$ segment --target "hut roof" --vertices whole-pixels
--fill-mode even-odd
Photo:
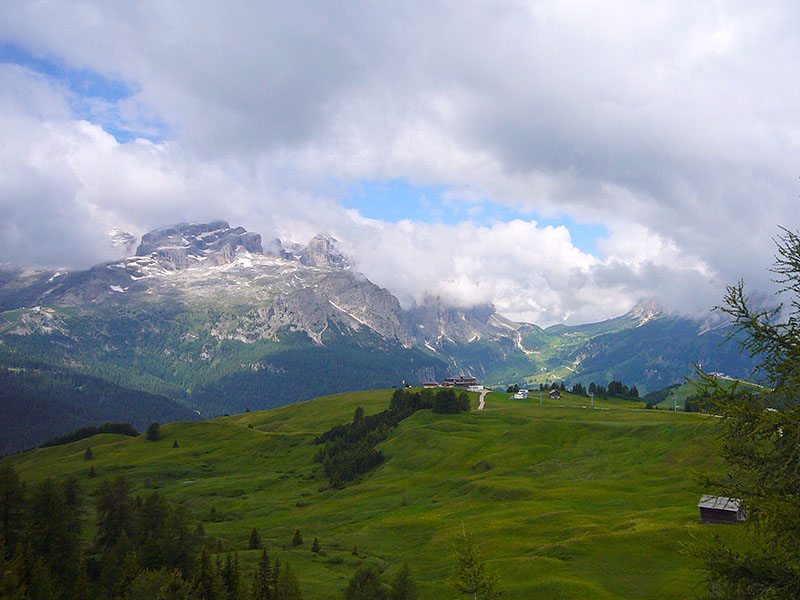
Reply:
[[[721,497],[712,495],[703,495],[698,504],[698,508],[705,508],[736,512],[740,509],[741,500],[736,498]]]

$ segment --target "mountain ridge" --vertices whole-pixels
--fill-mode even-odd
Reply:
[[[79,271],[0,270],[0,349],[88,375],[107,379],[127,388],[167,397],[206,416],[250,408],[261,409],[333,393],[441,379],[452,374],[470,374],[495,387],[516,383],[526,388],[553,381],[606,383],[614,378],[645,392],[675,383],[692,373],[692,359],[713,370],[741,377],[748,375],[754,362],[741,357],[731,341],[721,351],[729,326],[670,315],[650,299],[614,319],[578,326],[556,325],[546,328],[505,318],[489,304],[455,308],[432,296],[404,311],[395,295],[354,270],[333,236],[319,234],[304,247],[274,239],[263,248],[261,236],[221,221],[202,224],[180,223],[145,233],[134,255]]]

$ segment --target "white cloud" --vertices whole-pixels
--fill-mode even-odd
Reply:
[[[73,112],[77,94],[21,67],[1,64],[0,113],[6,135],[0,167],[0,260],[86,263],[104,257],[106,225],[139,231],[174,221],[222,217],[269,235],[303,240],[324,229],[341,237],[371,278],[408,298],[432,291],[459,302],[490,301],[517,317],[548,321],[602,318],[621,312],[640,296],[662,296],[686,311],[718,300],[723,285],[744,276],[760,291],[770,290],[768,267],[778,224],[796,228],[800,220],[796,159],[800,145],[800,48],[793,27],[800,15],[794,3],[719,3],[614,1],[594,5],[565,2],[402,3],[206,2],[181,3],[15,2],[0,4],[5,39],[31,52],[125,81],[136,93],[110,105],[98,100],[85,111],[94,124],[79,121]],[[331,182],[403,179],[419,185],[450,186],[447,200],[472,205],[475,222],[454,226],[371,222],[349,212],[324,194]],[[547,218],[569,215],[577,223],[604,224],[610,233],[597,258],[576,250],[565,230],[522,222],[478,224],[483,198]],[[122,126],[154,135],[153,123],[165,122],[167,141],[120,144],[101,129],[117,115]],[[52,234],[33,243],[41,229]]]

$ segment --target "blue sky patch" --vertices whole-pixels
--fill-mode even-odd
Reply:
[[[108,77],[90,70],[69,68],[64,61],[53,57],[38,56],[17,45],[8,43],[0,43],[0,62],[19,65],[44,76],[53,82],[69,90],[72,94],[68,100],[75,117],[101,126],[121,143],[131,141],[137,138],[146,138],[157,142],[164,138],[168,129],[165,123],[156,117],[138,118],[134,125],[121,115],[119,103],[130,98],[138,92],[138,88],[120,78]]]
[[[357,210],[363,217],[397,223],[402,220],[430,223],[442,223],[450,225],[465,221],[484,222],[507,222],[517,219],[537,222],[539,226],[565,226],[570,232],[573,244],[582,251],[596,256],[600,255],[597,245],[597,239],[609,236],[605,226],[597,224],[579,224],[569,215],[560,215],[556,218],[545,218],[533,213],[520,211],[512,207],[496,203],[489,198],[478,196],[468,200],[460,199],[450,186],[416,186],[401,178],[384,182],[368,181],[360,182],[349,187],[342,201],[345,207]]]

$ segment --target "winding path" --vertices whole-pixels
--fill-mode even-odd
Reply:
[[[485,403],[484,399],[487,394],[490,391],[485,389],[481,391],[479,399],[479,404],[477,410],[480,410],[479,411],[484,409]]]

